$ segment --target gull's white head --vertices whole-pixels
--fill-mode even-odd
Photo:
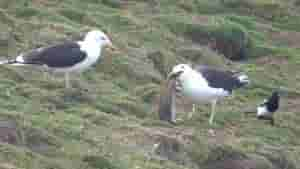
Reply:
[[[110,48],[114,49],[114,48],[111,41],[107,35],[103,32],[99,30],[94,30],[90,31],[85,35],[84,42],[91,43],[95,43],[100,45],[101,46],[106,46]]]
[[[187,64],[179,64],[173,67],[171,72],[168,74],[168,78],[172,78],[177,77],[183,73],[188,72],[186,71],[190,71],[193,69]]]

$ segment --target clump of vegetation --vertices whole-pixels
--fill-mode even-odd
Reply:
[[[213,49],[224,55],[226,57],[232,60],[241,60],[251,56],[251,52],[253,49],[252,41],[246,29],[242,25],[235,22],[230,21],[225,18],[210,18],[212,19],[211,23],[206,24],[188,23],[175,22],[170,24],[169,27],[176,33],[182,33],[186,35],[190,39],[202,45],[207,45]]]
[[[0,53],[3,58],[16,56],[21,52],[37,47],[73,39],[80,40],[85,31],[97,28],[105,31],[118,49],[116,53],[103,50],[104,57],[91,69],[78,78],[74,74],[74,85],[71,91],[65,91],[62,77],[58,75],[51,75],[51,80],[44,79],[42,71],[29,67],[0,66],[0,150],[0,168],[64,169],[101,168],[113,169],[140,168],[159,169],[210,168],[234,167],[240,165],[255,169],[299,168],[299,136],[300,130],[298,126],[300,119],[297,115],[299,109],[298,100],[300,62],[298,55],[299,13],[296,1],[272,0],[195,0],[191,1],[183,0],[178,1],[168,0],[86,0],[1,0],[0,5]],[[190,108],[189,103],[178,104],[178,117],[185,119],[176,126],[157,120],[157,106],[161,83],[165,81],[167,74],[176,63],[208,64],[221,68],[230,68],[240,70],[247,73],[253,82],[249,88],[235,92],[234,99],[226,100],[220,104],[215,126],[208,126],[207,122],[209,107],[202,104],[191,120],[185,117]],[[282,86],[287,89],[288,95],[283,96],[283,106],[276,116],[276,126],[272,127],[261,121],[243,115],[244,107],[254,107],[264,99],[267,94]],[[245,59],[243,65],[235,61]],[[212,128],[216,136],[209,135]]]
[[[95,156],[90,155],[83,157],[83,161],[87,163],[88,163],[88,165],[94,168],[98,168],[113,169],[123,169],[126,167],[124,166],[117,166],[117,164],[113,163],[104,157],[100,156]]]
[[[258,0],[251,1],[247,0],[223,0],[224,5],[228,7],[237,9],[242,11],[243,10],[251,14],[271,20],[275,20],[289,15],[287,8],[284,7],[282,2],[280,1],[266,0],[262,1]]]

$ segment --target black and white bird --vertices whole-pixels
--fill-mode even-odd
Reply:
[[[115,49],[112,44],[111,41],[105,33],[99,30],[94,30],[87,32],[82,41],[72,41],[46,47],[44,47],[32,50],[26,53],[22,53],[14,59],[0,61],[0,64],[6,64],[18,66],[30,65],[37,66],[42,66],[54,72],[60,72],[65,74],[65,87],[68,88],[70,87],[69,77],[69,73],[76,72],[81,72],[85,70],[97,62],[98,59],[102,57],[101,54],[102,48],[106,46],[112,49]]]
[[[209,121],[209,124],[212,124],[213,122],[216,111],[216,105],[218,100],[230,95],[234,89],[236,89],[246,85],[250,83],[248,76],[244,74],[221,70],[217,69],[207,66],[198,66],[193,69],[192,67],[187,64],[181,64],[174,66],[168,76],[170,78],[175,75],[177,80],[181,88],[180,91],[185,97],[195,104],[211,102],[211,113]]]
[[[276,112],[277,111],[279,107],[280,97],[278,92],[276,91],[275,90],[269,98],[264,100],[257,108],[257,110],[256,115],[258,119],[267,120],[269,120],[272,126],[273,124],[274,126],[274,112]]]

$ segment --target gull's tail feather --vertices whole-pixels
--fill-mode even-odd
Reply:
[[[13,64],[17,62],[14,60],[0,60],[0,65],[9,64]]]
[[[0,65],[6,65],[4,64],[8,65],[12,65],[17,66],[24,65],[24,59],[22,55],[17,56],[15,59],[10,59],[0,60]]]
[[[24,64],[17,61],[13,59],[11,60],[0,60],[0,65],[10,65],[19,66],[23,66]]]

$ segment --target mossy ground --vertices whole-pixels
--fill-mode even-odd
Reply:
[[[96,28],[106,31],[119,51],[115,53],[104,51],[105,58],[98,64],[79,78],[75,74],[72,78],[73,90],[65,90],[62,76],[56,75],[51,79],[44,78],[42,71],[27,67],[18,67],[0,66],[0,110],[1,124],[11,124],[10,128],[2,130],[16,140],[0,144],[0,168],[48,169],[53,168],[65,169],[100,168],[114,169],[137,168],[209,168],[211,164],[231,156],[253,156],[269,161],[261,168],[300,168],[300,148],[299,108],[300,70],[299,47],[299,9],[296,1],[270,0],[257,1],[243,0],[177,0],[134,0],[123,1],[118,0],[1,0],[0,5],[0,52],[2,56],[14,56],[20,52],[41,46],[79,37],[85,31]],[[218,106],[215,126],[216,136],[212,137],[208,132],[208,106],[199,106],[199,112],[191,119],[187,119],[186,113],[189,109],[182,110],[179,116],[185,120],[176,126],[159,122],[157,114],[157,98],[160,86],[171,66],[180,62],[202,63],[245,71],[252,79],[253,85],[236,93],[235,98],[222,101]],[[274,90],[284,86],[287,93],[282,99],[282,106],[276,117],[276,127],[271,126],[250,116],[245,116],[241,113],[247,108],[254,107]],[[242,63],[227,61],[222,55],[208,48],[211,38],[220,38],[237,44],[245,50],[248,59]],[[152,147],[159,142],[170,152],[152,153]]]

